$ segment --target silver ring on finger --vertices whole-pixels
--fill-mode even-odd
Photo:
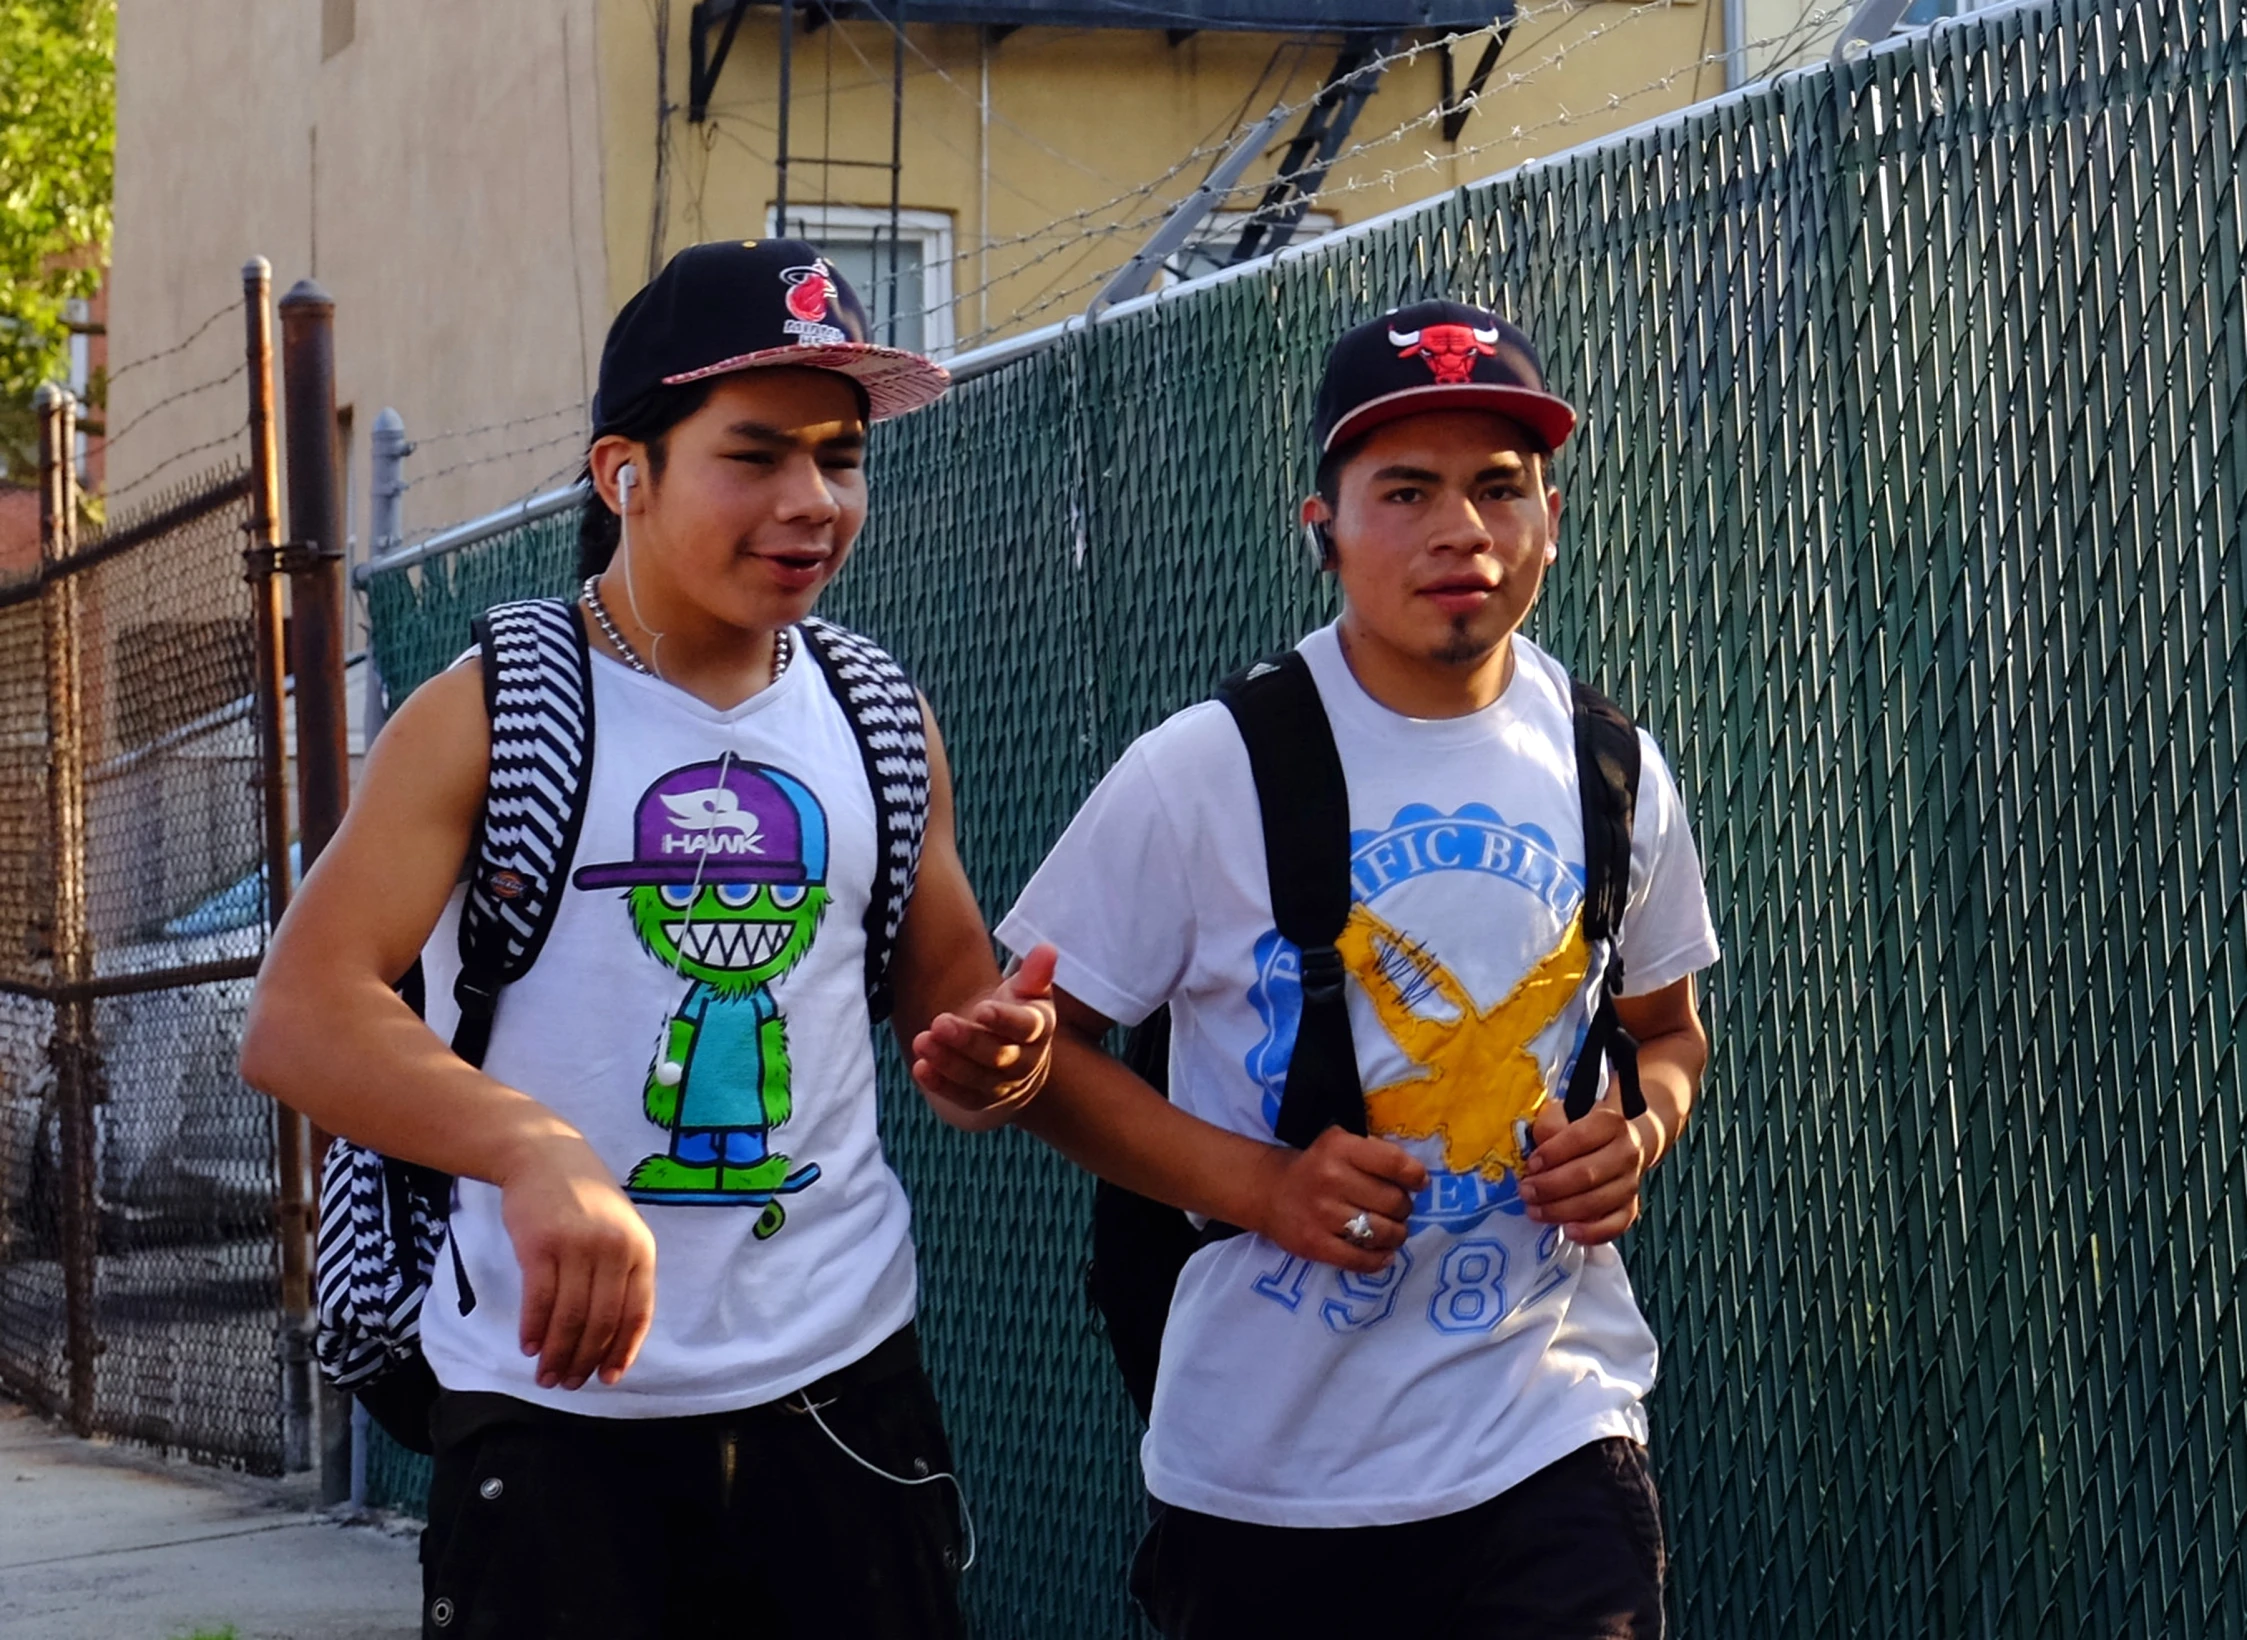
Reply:
[[[1351,1243],[1362,1248],[1369,1247],[1375,1242],[1375,1232],[1368,1213],[1361,1210],[1342,1227],[1342,1235]]]

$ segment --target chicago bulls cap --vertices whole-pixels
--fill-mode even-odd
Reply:
[[[1388,422],[1434,410],[1479,408],[1515,419],[1543,441],[1548,452],[1557,450],[1573,429],[1577,418],[1570,405],[1547,390],[1536,348],[1522,332],[1494,314],[1458,303],[1428,300],[1402,308],[1346,332],[1331,350],[1315,406],[1313,435],[1321,455]]]
[[[942,366],[911,352],[873,344],[863,305],[847,283],[812,245],[798,239],[709,242],[683,249],[617,313],[604,345],[592,417],[597,434],[652,389],[748,369],[790,366],[830,370],[855,380],[864,394],[869,420],[880,421],[922,407],[946,392],[950,378]]]

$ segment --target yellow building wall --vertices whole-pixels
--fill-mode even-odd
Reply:
[[[1335,60],[1332,43],[1205,31],[1173,47],[1161,31],[1023,29],[992,45],[978,28],[911,26],[906,67],[901,206],[947,214],[953,227],[953,330],[960,350],[1079,313],[1237,136],[1280,103],[1307,105]],[[1313,208],[1346,226],[1705,98],[1723,89],[1720,4],[1542,4],[1529,0],[1473,116],[1455,144],[1444,142],[1436,115],[1443,71],[1435,48],[1388,70]],[[777,194],[779,42],[778,10],[759,8],[745,20],[701,124],[688,121],[689,0],[675,0],[668,21],[668,80],[659,103],[656,47],[662,15],[645,0],[605,0],[602,11],[604,159],[610,301],[620,304],[671,251],[703,239],[761,235]],[[792,71],[789,199],[883,209],[889,201],[892,36],[885,25],[862,21],[797,32]],[[1285,123],[1227,207],[1251,210],[1302,115]],[[1452,47],[1462,86],[1482,48],[1478,38]],[[657,132],[667,147],[658,189]]]
[[[749,13],[702,124],[688,121],[689,0],[120,0],[117,217],[110,326],[112,428],[147,417],[110,451],[109,484],[130,504],[238,448],[174,459],[241,426],[240,382],[180,397],[239,359],[239,320],[225,319],[190,347],[165,354],[237,293],[240,263],[255,251],[273,260],[276,294],[309,273],[338,300],[339,402],[352,411],[352,530],[366,535],[367,439],[380,408],[396,407],[415,442],[403,515],[410,535],[478,515],[564,476],[582,450],[585,411],[608,318],[667,254],[701,238],[761,235],[775,199],[778,12]],[[1278,103],[1307,104],[1334,61],[1332,43],[1206,32],[1173,47],[1160,31],[1022,30],[994,44],[977,28],[927,26],[909,32],[901,203],[950,223],[954,352],[1076,315],[1235,138]],[[1388,71],[1314,208],[1345,226],[1714,94],[1722,85],[1721,4],[1527,1],[1494,77],[1456,145],[1436,128],[1441,62],[1432,49]],[[887,208],[891,110],[890,31],[863,22],[800,32],[794,62],[791,199]],[[1249,210],[1301,114],[1292,115],[1229,205]],[[1462,83],[1482,42],[1454,47]],[[669,31],[659,87],[657,25]]]
[[[594,0],[122,0],[119,7],[117,173],[109,343],[113,369],[171,347],[239,292],[239,268],[255,252],[271,259],[276,298],[302,277],[315,277],[337,301],[338,404],[352,409],[354,532],[365,537],[367,440],[378,410],[395,406],[420,446],[408,465],[407,524],[428,528],[524,492],[583,451],[583,405],[610,310],[603,238]],[[240,381],[157,408],[110,451],[109,490],[128,504],[242,448],[240,442],[137,481],[181,452],[242,425],[246,401]],[[116,374],[108,424],[117,429],[242,358],[239,317],[224,320],[191,347]]]

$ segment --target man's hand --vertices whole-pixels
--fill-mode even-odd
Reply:
[[[1610,1098],[1594,1106],[1579,1122],[1569,1123],[1561,1100],[1547,1100],[1533,1122],[1534,1149],[1517,1184],[1532,1221],[1560,1226],[1571,1241],[1587,1247],[1616,1240],[1639,1218],[1641,1183],[1654,1158],[1652,1144],[1639,1125],[1622,1116],[1611,1091]]]
[[[579,1389],[596,1372],[603,1384],[615,1384],[635,1360],[652,1320],[656,1250],[652,1232],[583,1138],[559,1135],[542,1139],[500,1179],[502,1212],[524,1278],[520,1338],[524,1355],[539,1357],[536,1378],[541,1388]]]
[[[973,1132],[996,1127],[1012,1119],[1042,1089],[1049,1070],[1055,1029],[1053,980],[1057,951],[1050,944],[1035,947],[995,989],[957,1011],[940,1014],[912,1041],[912,1077],[951,1125]]]
[[[1425,1167],[1401,1147],[1388,1140],[1354,1135],[1332,1126],[1303,1151],[1273,1147],[1261,1221],[1249,1227],[1296,1256],[1370,1275],[1385,1269],[1407,1237],[1412,1199],[1429,1182]],[[1373,1237],[1362,1244],[1349,1238],[1346,1228],[1361,1211],[1367,1218]]]

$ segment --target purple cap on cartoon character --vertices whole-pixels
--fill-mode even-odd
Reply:
[[[703,883],[824,883],[829,842],[824,814],[815,796],[795,777],[770,766],[736,760],[715,760],[676,769],[649,786],[636,809],[634,859],[590,865],[573,874],[578,888]]]

